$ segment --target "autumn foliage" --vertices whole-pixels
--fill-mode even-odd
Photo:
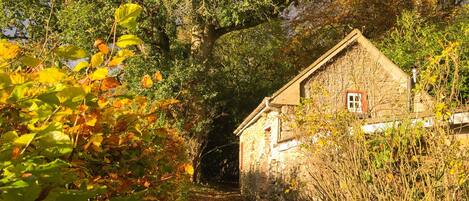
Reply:
[[[130,93],[120,76],[126,60],[138,52],[137,46],[143,44],[142,40],[131,32],[137,23],[137,18],[142,9],[139,5],[129,3],[120,6],[116,11],[113,29],[108,39],[97,39],[93,45],[96,51],[92,55],[71,44],[56,45],[50,44],[34,44],[22,45],[16,41],[0,40],[0,200],[86,200],[90,198],[94,200],[103,200],[121,197],[132,199],[159,200],[175,200],[183,195],[183,190],[194,170],[191,165],[187,164],[183,139],[177,131],[169,126],[160,116],[173,105],[179,102],[174,99],[152,102],[145,97]],[[142,78],[142,87],[147,88],[164,78],[159,72],[153,76],[148,75]],[[116,36],[116,29],[125,29],[125,35]]]

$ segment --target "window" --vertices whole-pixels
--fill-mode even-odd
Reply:
[[[362,95],[359,93],[347,93],[347,107],[348,111],[352,112],[356,112],[360,113],[363,112],[362,107]]]
[[[346,96],[346,107],[348,111],[355,113],[366,113],[367,111],[367,106],[366,93],[361,91],[347,91]]]

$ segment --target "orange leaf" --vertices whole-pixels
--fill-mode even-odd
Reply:
[[[27,178],[33,175],[30,173],[24,173],[20,176],[23,178]]]
[[[121,85],[120,84],[116,79],[112,77],[109,77],[105,78],[102,82],[101,86],[101,90],[105,91],[116,87]]]
[[[108,46],[105,44],[103,43],[99,45],[98,46],[99,51],[103,53],[104,54],[108,54],[109,50]]]
[[[153,86],[153,82],[150,77],[149,75],[146,75],[142,78],[141,83],[144,88],[151,88]]]
[[[101,53],[106,54],[109,52],[109,48],[108,47],[104,41],[100,39],[98,39],[94,42],[94,46],[98,48]]]
[[[161,81],[162,79],[163,81],[163,77],[160,71],[159,70],[155,72],[154,77],[157,82]]]
[[[130,102],[130,100],[125,98],[125,99],[116,100],[113,104],[114,107],[119,108],[125,105],[128,105]]]
[[[21,149],[19,147],[15,146],[12,151],[12,159],[17,159],[21,152]]]

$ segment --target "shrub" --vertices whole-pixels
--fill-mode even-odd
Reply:
[[[114,43],[108,46],[104,40],[95,40],[96,53],[89,57],[85,51],[75,46],[67,44],[56,48],[53,44],[27,44],[20,47],[18,42],[0,40],[0,200],[105,200],[114,198],[157,200],[165,199],[172,200],[183,198],[193,167],[186,163],[185,146],[182,137],[158,116],[179,101],[171,99],[151,103],[144,97],[129,93],[125,83],[120,82],[121,69],[125,60],[135,54],[137,45],[141,45],[142,41],[128,30],[126,35],[115,37],[116,28],[132,28],[137,24],[136,19],[141,9],[138,4],[122,4],[116,11],[114,24],[110,36]],[[155,82],[162,80],[161,75],[151,76],[147,75],[142,78],[142,86],[147,89]]]

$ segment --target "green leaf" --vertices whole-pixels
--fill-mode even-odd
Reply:
[[[33,89],[33,84],[32,82],[28,82],[23,84],[15,86],[15,87],[12,92],[9,98],[11,102],[12,101],[17,101],[22,99],[26,97],[27,92]]]
[[[87,62],[81,62],[76,65],[75,66],[73,70],[73,71],[78,72],[82,69],[88,67],[89,65],[89,63]]]
[[[57,93],[56,95],[60,103],[63,103],[67,101],[67,100],[71,100],[73,102],[79,102],[83,100],[86,94],[82,87],[68,87]]]
[[[108,73],[108,69],[106,68],[99,68],[91,74],[90,77],[91,80],[101,80],[107,77]]]
[[[18,135],[16,131],[11,131],[7,132],[3,134],[1,134],[0,139],[0,143],[3,143],[1,144],[8,142],[14,142],[15,139],[18,138]]]
[[[9,75],[5,73],[0,73],[0,89],[2,89],[6,88],[11,85],[11,80]]]
[[[59,47],[56,51],[56,54],[60,57],[67,59],[80,59],[86,57],[86,52],[82,49],[79,48],[75,46],[69,45]]]
[[[138,4],[128,3],[126,3],[117,8],[115,12],[115,19],[118,24],[119,25],[126,28],[131,29],[135,29],[137,24],[136,20],[139,14],[141,13],[142,9]]]
[[[31,142],[35,136],[36,134],[34,133],[30,133],[32,134],[26,134],[22,135],[16,139],[14,140],[14,144],[16,145],[25,146]]]
[[[34,67],[35,67],[42,63],[42,61],[33,57],[25,55],[25,56],[20,57],[19,60],[22,64],[27,66]]]
[[[44,148],[44,152],[47,156],[52,158],[70,154],[73,150],[73,147],[72,142],[69,136],[60,131],[52,131],[45,134],[40,137],[39,142],[40,148]]]
[[[127,35],[123,35],[119,37],[118,41],[116,43],[117,46],[121,48],[124,48],[128,46],[137,45],[142,44],[143,42],[140,38],[134,35],[128,34]]]

